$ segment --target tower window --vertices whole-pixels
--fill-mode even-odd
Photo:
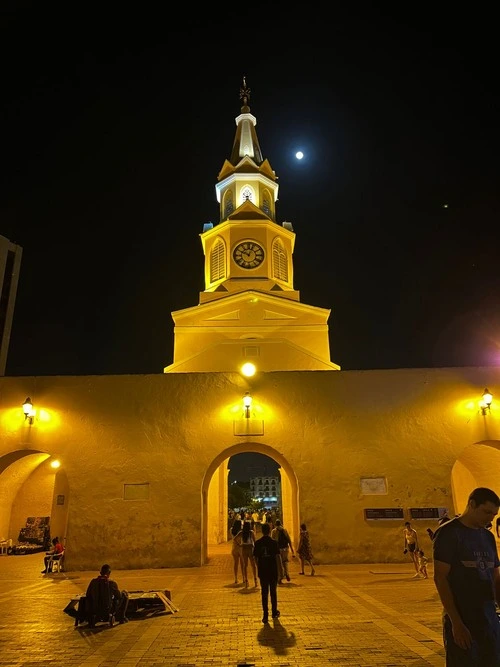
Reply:
[[[253,202],[254,197],[253,192],[253,191],[249,186],[245,186],[242,190],[241,192],[242,202],[249,201]]]
[[[283,281],[288,282],[288,263],[285,249],[280,239],[276,239],[273,245],[272,255],[273,259],[273,278]]]
[[[263,202],[262,207],[263,212],[267,214],[269,216],[271,216],[271,209],[269,199],[265,198],[264,198]]]
[[[225,246],[223,241],[219,238],[214,244],[211,250],[210,259],[210,281],[213,282],[226,278]]]
[[[234,206],[232,197],[232,193],[229,191],[225,194],[224,205],[224,215],[226,219],[234,210]]]

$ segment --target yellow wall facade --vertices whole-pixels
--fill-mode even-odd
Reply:
[[[307,523],[318,563],[392,562],[402,560],[402,521],[365,521],[364,508],[402,507],[407,519],[410,507],[448,507],[452,513],[461,511],[471,486],[495,485],[499,475],[500,412],[494,399],[490,414],[482,415],[477,405],[485,386],[500,396],[500,370],[493,368],[377,370],[373,371],[297,371],[262,373],[248,380],[230,373],[194,373],[117,376],[0,378],[0,487],[2,531],[16,531],[22,514],[33,514],[35,490],[40,489],[40,513],[59,511],[56,521],[58,536],[66,540],[66,564],[69,569],[96,569],[105,561],[117,568],[180,567],[200,565],[206,557],[207,544],[224,536],[227,501],[227,460],[234,454],[252,450],[273,457],[282,468],[285,522],[296,542],[299,522]],[[387,495],[363,495],[359,480],[379,476],[387,480]],[[29,394],[37,414],[32,426],[25,422],[20,405]],[[246,434],[240,435],[245,425],[241,399],[247,390],[254,397]],[[65,495],[65,505],[57,509],[54,498],[46,499],[51,474],[54,495]],[[425,540],[425,528],[437,522],[416,521],[417,532]],[[56,457],[62,466],[55,476],[48,463]],[[29,463],[35,457],[39,457],[36,469]]]

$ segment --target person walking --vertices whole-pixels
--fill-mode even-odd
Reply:
[[[241,531],[243,525],[240,519],[235,519],[231,528],[232,541],[231,546],[231,553],[233,560],[234,583],[238,585],[238,570],[241,569],[242,577],[244,582],[243,563],[242,565],[241,553],[239,545],[235,538]]]
[[[289,569],[288,565],[289,561],[288,557],[290,549],[292,553],[292,557],[295,557],[295,554],[290,536],[287,530],[283,526],[280,519],[276,519],[276,524],[271,533],[271,537],[277,541],[280,550],[281,560],[281,567],[279,568],[278,579],[278,583],[281,583],[284,576],[289,583],[290,581]]]
[[[305,574],[304,567],[306,562],[310,567],[312,577],[315,573],[315,569],[313,563],[313,555],[308,531],[305,522],[300,525],[299,543],[297,549],[297,553],[299,557],[301,565],[301,571],[299,572],[300,576]]]
[[[413,562],[415,569],[415,574],[413,578],[418,578],[421,576],[419,571],[418,562],[418,555],[417,553],[419,549],[417,531],[411,526],[410,522],[405,522],[404,533],[404,549],[403,553],[406,554],[409,552]]]
[[[433,542],[434,582],[443,607],[443,633],[446,656],[446,666],[451,667],[500,667],[500,622],[496,612],[496,603],[500,602],[500,563],[494,536],[486,527],[494,518],[500,507],[500,499],[494,491],[484,486],[473,490],[469,496],[465,512],[440,526],[436,531]]]
[[[262,623],[268,624],[268,603],[270,596],[272,618],[277,618],[281,615],[278,609],[277,592],[278,568],[280,557],[280,553],[278,543],[270,537],[270,527],[268,523],[262,523],[262,537],[257,540],[254,547],[253,554],[257,564],[257,569],[261,587],[261,597],[263,614]]]
[[[251,521],[245,521],[242,529],[233,540],[239,545],[243,580],[246,588],[248,588],[248,564],[250,561],[254,580],[254,586],[257,587],[256,567],[253,555],[253,551],[255,543],[255,534],[251,527]]]

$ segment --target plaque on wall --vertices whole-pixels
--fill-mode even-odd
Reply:
[[[404,512],[403,508],[364,508],[365,520],[400,520],[404,519]]]
[[[361,493],[364,495],[387,495],[387,483],[385,477],[360,477],[360,483]]]
[[[410,508],[410,514],[411,518],[416,520],[421,519],[435,519],[437,520],[448,514],[447,508],[440,508],[434,507],[432,508]]]
[[[64,505],[65,500],[65,496],[63,495],[57,495],[57,499],[56,504],[59,505]]]

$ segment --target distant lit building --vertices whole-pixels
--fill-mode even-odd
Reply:
[[[271,508],[280,506],[281,498],[281,484],[279,476],[260,476],[250,479],[250,491],[253,498],[260,500],[264,503],[267,508]]]
[[[6,364],[16,297],[22,253],[22,248],[11,242],[6,238],[0,235],[0,376],[5,375],[5,370]]]

